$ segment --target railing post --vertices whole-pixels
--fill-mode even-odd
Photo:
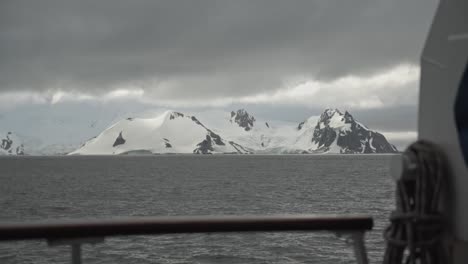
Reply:
[[[351,239],[352,239],[355,256],[358,264],[368,264],[368,261],[367,254],[365,246],[364,237],[365,232],[363,231],[356,231],[351,233]]]
[[[356,259],[359,264],[369,264],[364,243],[364,235],[366,230],[371,230],[373,225],[373,218],[366,216],[308,215],[282,215],[278,216],[230,216],[154,217],[84,221],[68,221],[52,223],[10,223],[0,224],[0,241],[36,239],[47,239],[49,246],[70,246],[72,263],[82,264],[82,244],[92,244],[103,242],[106,236],[175,234],[241,232],[272,232],[295,231],[327,231],[336,232],[337,236],[346,235],[346,242],[352,242]]]
[[[357,264],[368,264],[367,252],[366,252],[364,236],[366,231],[362,230],[350,230],[348,231],[343,231],[335,232],[335,235],[339,238],[344,238],[347,245],[351,245],[353,248],[354,253],[356,260]]]
[[[75,243],[71,244],[71,263],[74,264],[82,264],[81,251],[81,244],[79,243]]]
[[[68,239],[48,240],[48,245],[52,247],[55,246],[70,245],[71,253],[71,263],[74,264],[82,264],[82,252],[81,248],[82,244],[94,244],[104,242],[104,238],[102,237],[96,237],[94,238],[84,238]]]

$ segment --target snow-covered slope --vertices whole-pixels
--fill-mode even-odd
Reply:
[[[310,126],[309,122],[301,123],[298,128],[302,133],[295,144],[299,146],[304,146],[307,151],[318,153],[340,153],[344,154],[367,153],[397,153],[396,147],[389,143],[383,135],[375,131],[372,131],[362,124],[356,121],[351,114],[346,111],[344,114],[337,109],[326,109],[321,115],[316,123],[315,127]]]
[[[327,109],[319,116],[311,116],[297,125],[266,120],[260,120],[247,112],[246,110],[242,109],[236,111],[232,111],[229,116],[225,115],[212,118],[218,121],[211,124],[214,130],[228,139],[236,142],[244,146],[248,146],[253,149],[255,153],[270,154],[326,153],[346,154],[363,153],[394,153],[398,151],[394,146],[390,144],[382,134],[371,130],[355,120],[348,112],[342,113],[337,109]]]
[[[25,155],[23,142],[21,140],[17,135],[11,132],[3,133],[0,132],[0,155]]]
[[[81,147],[70,154],[100,155],[105,154],[144,153],[195,153],[200,154],[223,153],[250,153],[249,149],[237,143],[223,139],[220,135],[208,128],[195,117],[178,112],[171,111],[167,111],[156,118],[128,118],[120,121],[105,130],[96,137],[88,141]]]
[[[243,109],[228,113],[224,112],[208,112],[197,114],[200,118],[178,112],[168,111],[161,115],[154,118],[128,118],[120,121],[105,130],[96,137],[88,141],[81,147],[70,154],[91,154],[158,153],[195,153],[200,154],[223,153],[249,153],[272,154],[303,153],[339,153],[343,154],[362,153],[392,153],[397,152],[396,148],[388,142],[382,134],[371,130],[355,120],[348,112],[342,113],[337,109],[328,109],[320,116],[312,116],[297,125],[289,123],[271,121],[258,119]]]
[[[233,141],[237,143],[255,150],[255,153],[272,153],[272,150],[286,145],[290,145],[291,138],[294,138],[296,131],[294,123],[278,122],[280,121],[263,120],[255,117],[243,109],[240,109],[229,113],[223,112],[206,112],[201,114],[204,123],[229,141]]]

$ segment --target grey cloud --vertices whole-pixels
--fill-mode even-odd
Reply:
[[[282,79],[290,76],[313,75],[325,80],[349,74],[368,74],[401,62],[416,63],[436,5],[436,0],[314,0],[255,0],[143,1],[106,0],[96,1],[31,1],[12,0],[0,2],[0,91],[23,90],[76,89],[91,93],[101,93],[121,84],[133,84],[143,87],[152,96],[170,99],[200,97],[242,96],[279,88]],[[180,84],[162,91],[153,80],[160,82],[177,80]]]

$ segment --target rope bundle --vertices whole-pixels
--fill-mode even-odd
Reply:
[[[442,189],[444,185],[444,177],[446,173],[446,169],[443,156],[436,146],[426,141],[416,141],[403,154],[403,169],[401,177],[397,182],[396,195],[396,210],[390,215],[391,224],[386,230],[384,235],[387,242],[387,247],[384,258],[384,264],[398,264],[402,263],[409,264],[441,264],[447,262],[441,242],[443,227],[442,218],[439,210]]]

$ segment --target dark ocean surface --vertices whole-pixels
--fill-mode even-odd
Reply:
[[[394,206],[394,183],[389,173],[390,155],[274,155],[270,156],[250,155],[246,156],[234,155],[195,156],[191,155],[159,155],[155,156],[69,157],[0,157],[0,222],[86,218],[113,218],[133,216],[282,214],[318,214],[322,213],[345,214],[369,214],[375,218],[374,230],[366,235],[366,244],[371,263],[380,263],[384,246],[382,235],[388,217]],[[314,263],[355,263],[352,247],[336,235],[324,232],[312,233],[301,233],[212,234],[115,237],[106,239],[105,243],[83,246],[83,263]],[[70,253],[67,246],[49,247],[45,241],[16,242],[0,243],[0,263],[69,263]]]

